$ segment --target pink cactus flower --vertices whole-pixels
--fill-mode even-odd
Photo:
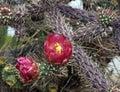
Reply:
[[[48,35],[44,43],[44,51],[45,55],[49,62],[55,65],[62,65],[67,63],[72,54],[72,44],[71,43],[64,35],[60,34],[52,34]]]

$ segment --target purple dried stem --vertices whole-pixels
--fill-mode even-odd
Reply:
[[[107,85],[106,80],[102,73],[99,71],[97,67],[94,67],[96,66],[92,64],[92,61],[90,61],[89,57],[85,54],[81,48],[76,45],[73,46],[74,51],[73,54],[75,58],[75,60],[78,65],[78,67],[81,67],[81,72],[86,75],[86,76],[90,81],[93,85],[93,87],[97,88],[99,92],[106,92],[107,88]]]
[[[47,16],[50,20],[51,23],[54,29],[54,32],[57,33],[61,33],[65,35],[65,36],[69,38],[69,40],[72,40],[72,36],[73,32],[72,33],[72,28],[68,27],[68,24],[65,23],[65,21],[61,15],[58,9],[56,8],[51,9],[48,13],[48,16]]]
[[[27,8],[29,13],[31,14],[36,13],[41,13],[45,11],[48,11],[50,8],[55,7],[56,7],[58,1],[56,0],[41,0],[33,4],[27,5],[26,8]],[[61,0],[61,1],[59,3],[63,1]]]
[[[112,28],[113,26],[114,34],[114,41],[116,45],[118,50],[119,50],[119,55],[120,53],[120,18],[118,18],[114,19],[111,23]]]
[[[116,17],[118,18],[113,19],[110,24],[110,26],[111,26],[115,29],[117,29],[120,25],[120,17]]]
[[[72,36],[74,41],[88,41],[100,35],[104,32],[105,32],[105,30],[101,24],[99,23],[95,23],[97,22],[90,24],[84,27],[79,28],[75,33],[74,31],[74,34]]]
[[[39,1],[39,2],[27,5],[26,6],[27,10],[28,8],[28,13],[33,14],[38,13],[38,14],[44,11],[45,11],[44,5],[42,1]]]
[[[99,17],[99,15],[97,13],[83,10],[78,9],[74,9],[68,6],[62,5],[58,5],[57,7],[59,8],[60,12],[67,16],[68,17],[75,19],[79,19],[80,21],[87,22],[91,22],[94,21],[92,22],[98,21]]]
[[[118,50],[119,50],[119,55],[120,53],[120,27],[118,27],[115,31],[114,37],[114,41],[116,45]]]

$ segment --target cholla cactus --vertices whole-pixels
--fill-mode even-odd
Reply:
[[[87,41],[85,42],[90,41],[96,37],[100,35],[104,32],[105,32],[105,31],[103,27],[100,23],[95,23],[97,22],[89,24],[88,24],[84,27],[82,27],[78,28],[78,30],[74,32],[73,36],[72,36],[74,41]]]
[[[60,34],[62,33],[63,34],[71,41],[72,40],[72,36],[73,32],[71,27],[69,27],[67,23],[66,24],[64,19],[57,8],[52,8],[47,15],[47,17],[48,17],[51,24],[54,29],[54,32]]]
[[[114,35],[114,41],[117,47],[118,51],[119,51],[120,51],[120,23],[119,25],[120,21],[120,18],[115,19],[112,23],[111,21],[111,24],[113,27],[114,32],[115,30]],[[119,53],[120,53],[120,52],[119,52]]]
[[[59,8],[60,12],[67,16],[68,17],[72,18],[73,19],[77,19],[83,22],[93,22],[98,21],[99,17],[98,14],[97,14],[94,12],[86,11],[78,9],[74,9],[68,6],[60,5],[56,6]]]
[[[41,43],[41,39],[43,43],[44,36],[49,32],[47,31],[43,28],[41,27],[44,27],[43,19],[44,15],[43,13],[47,12],[47,16],[50,21],[52,26],[54,30],[52,31],[55,33],[63,34],[73,43],[75,43],[76,39],[84,41],[96,36],[102,33],[104,28],[99,22],[98,24],[98,22],[100,18],[100,22],[104,25],[108,25],[111,21],[110,17],[106,15],[101,15],[99,18],[99,15],[88,11],[75,9],[72,8],[64,5],[60,5],[58,2],[62,3],[62,1],[70,1],[68,0],[39,0],[39,4],[38,2],[35,2],[30,4],[29,5],[27,1],[34,1],[32,0],[26,0],[25,5],[21,2],[22,3],[14,3],[20,4],[20,6],[16,5],[16,6],[11,4],[14,8],[13,13],[10,8],[6,6],[0,5],[0,22],[9,22],[13,14],[13,19],[11,25],[11,26],[18,25],[15,27],[16,31],[16,36],[19,37],[23,36],[24,34],[23,35],[24,27],[25,29],[31,35],[25,35],[26,38],[29,38],[23,42],[20,40],[21,44],[16,46],[17,50],[18,51],[8,51],[11,52],[9,53],[14,54],[13,59],[19,56],[26,56],[26,54],[30,52],[39,55],[38,53],[40,52],[40,55],[42,54],[40,49],[36,48],[38,46],[43,49],[43,48],[39,46],[44,45],[42,44],[38,42],[39,39],[38,37],[40,37],[40,41]],[[30,63],[28,59],[27,64],[26,66],[24,63],[17,64],[18,68],[17,72],[16,69],[14,65],[8,64],[3,68],[2,74],[2,78],[6,83],[12,87],[18,87],[20,83],[18,78],[21,76],[16,72],[22,73],[21,74],[22,78],[23,76],[23,81],[31,82],[35,82],[35,84],[38,82],[42,82],[44,87],[47,84],[43,81],[49,77],[49,79],[52,77],[57,76],[58,80],[59,79],[61,78],[56,75],[63,73],[60,69],[64,67],[56,67],[51,64],[47,62],[43,62],[43,57],[41,55],[40,58],[42,62],[39,62],[39,64],[35,62]],[[76,61],[73,63],[77,64],[74,66],[78,68],[74,71],[76,71],[86,76],[85,79],[90,81],[90,85],[91,84],[100,92],[106,92],[107,86],[107,84],[105,78],[99,70],[94,66],[92,62],[82,49],[75,44],[72,49],[73,51],[73,56],[71,62]],[[91,24],[80,30],[79,31],[83,30],[81,31],[79,35],[73,31],[72,32],[72,28],[67,25],[69,24],[66,24],[64,19],[61,13],[62,13],[70,18],[76,19],[86,24],[92,22]],[[68,69],[71,64],[69,65],[65,65],[66,70],[68,74],[67,79],[69,82],[68,78],[71,77],[71,73],[68,72],[72,72],[71,68],[70,70]],[[59,53],[61,53],[61,47],[59,43],[55,43],[55,50]],[[32,43],[32,46],[28,46],[33,41],[37,42],[34,46]],[[36,30],[40,30],[38,29],[42,29],[45,31],[37,33]],[[119,35],[116,35],[118,41],[117,41],[119,44]],[[3,62],[0,62],[3,66],[5,64],[4,59]],[[35,31],[35,34],[32,33],[31,30],[32,28],[34,32]],[[81,82],[77,83],[75,83],[76,87]],[[40,16],[42,15],[42,18],[38,19],[39,15]],[[10,60],[12,55],[10,56],[11,55],[7,53],[10,57],[9,62]],[[13,0],[16,1],[24,1],[24,0]],[[34,21],[33,17],[38,18]],[[54,84],[52,87],[51,85],[48,87],[53,88]],[[12,0],[4,0],[9,2]],[[76,75],[79,77],[77,74],[79,73],[75,73],[75,77]],[[43,36],[41,38],[39,34]],[[45,22],[49,22],[49,21],[45,21]],[[68,50],[65,52],[68,54],[67,52]],[[72,73],[73,75],[74,77],[74,73]],[[47,80],[47,82],[49,81],[51,80]],[[74,85],[73,83],[71,86]],[[67,87],[67,85],[64,86]],[[21,47],[23,48],[18,48]],[[65,71],[64,69],[63,72]],[[26,79],[29,78],[31,79]],[[37,85],[40,86],[42,85]],[[59,89],[61,88],[60,86]],[[117,30],[116,33],[117,34]]]
[[[106,92],[107,88],[107,84],[105,78],[100,72],[97,68],[94,67],[92,63],[89,59],[89,58],[78,46],[74,45],[73,48],[73,56],[74,54],[75,61],[78,65],[79,68],[79,66],[83,67],[81,69],[83,74],[85,74],[89,80],[90,80],[94,87],[98,89],[98,90],[102,92]],[[54,32],[56,33],[60,33],[64,34],[70,39],[72,40],[70,41],[73,41],[70,34],[71,34],[71,30],[70,32],[68,25],[65,25],[67,24],[63,21],[61,21],[61,19],[60,15],[57,14],[59,14],[57,10],[55,9],[53,9],[53,10],[49,12],[50,22],[51,20],[52,25],[55,29]]]
[[[99,92],[106,92],[107,88],[108,88],[107,83],[104,76],[102,74],[94,65],[93,63],[92,65],[92,61],[90,61],[89,57],[83,52],[81,48],[76,45],[75,44],[73,48],[74,50],[73,55],[74,55],[76,63],[78,64],[78,67],[81,67],[81,72],[86,75],[86,76],[90,81],[93,85],[93,87],[97,88]]]
[[[9,22],[10,19],[11,21],[12,17],[12,13],[13,15],[11,8],[9,6],[5,5],[1,5],[0,8],[0,23],[4,23]]]
[[[16,5],[14,8],[14,16],[15,20],[17,17],[18,19],[23,17],[23,15],[24,17],[27,12],[27,10],[24,4],[20,5]]]

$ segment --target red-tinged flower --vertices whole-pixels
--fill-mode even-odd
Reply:
[[[45,41],[44,46],[44,51],[45,55],[49,62],[51,62],[53,64],[58,65],[62,65],[67,63],[72,54],[72,44],[71,43],[64,35],[60,34],[52,34],[48,35],[48,36]]]
[[[26,57],[21,57],[17,58],[18,63],[17,63],[16,67],[19,72],[20,76],[22,79],[22,81],[26,83],[26,82],[30,82],[37,79],[39,75],[39,68],[37,64],[38,63],[36,63],[30,59]]]

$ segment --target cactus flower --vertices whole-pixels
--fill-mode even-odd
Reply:
[[[37,64],[38,63],[36,63],[32,60],[26,57],[21,57],[17,58],[18,63],[17,63],[16,67],[19,72],[20,76],[21,77],[23,82],[26,83],[26,82],[30,82],[37,79],[39,75],[39,68]]]
[[[44,51],[45,55],[49,62],[55,65],[62,65],[67,63],[72,54],[72,44],[71,43],[64,35],[60,34],[52,34],[48,35],[44,43]]]

